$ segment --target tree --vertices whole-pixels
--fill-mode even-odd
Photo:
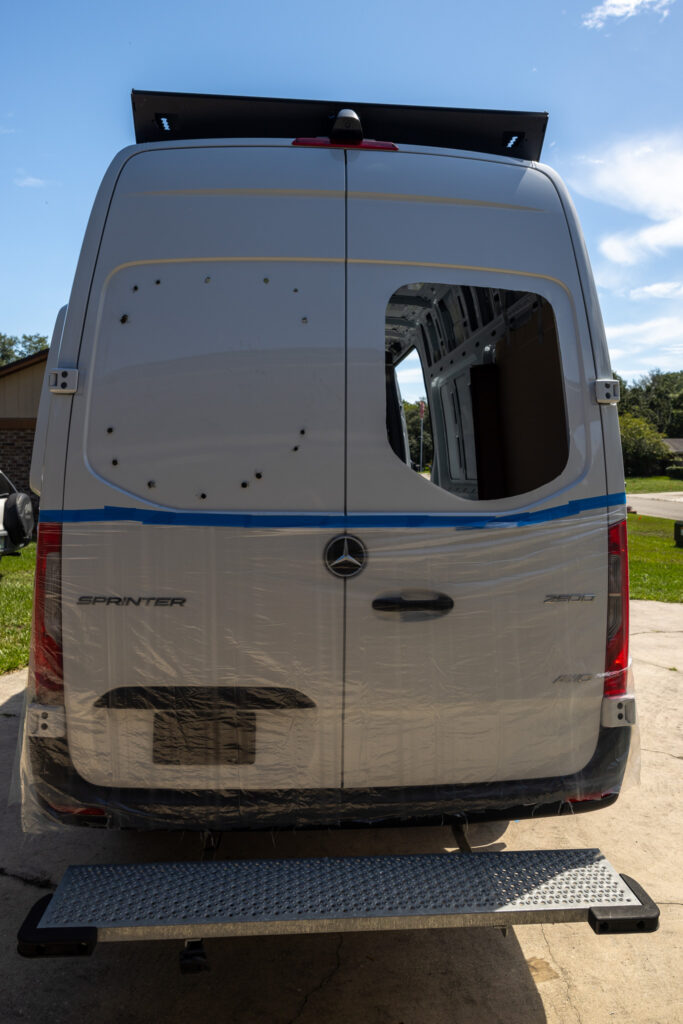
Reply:
[[[672,407],[672,411],[671,418],[669,422],[668,433],[668,437],[683,438],[683,386],[679,390],[671,395]]]
[[[48,347],[48,337],[38,334],[23,334],[21,338],[0,333],[0,366],[36,353]]]
[[[649,422],[658,432],[671,437],[681,436],[681,428],[683,424],[683,371],[666,372],[656,369],[641,377],[633,385],[622,388],[622,400],[620,404],[620,413],[631,415]]]
[[[627,412],[620,417],[620,425],[625,476],[650,476],[662,472],[670,459],[670,452],[663,442],[662,437],[650,422]]]
[[[420,460],[420,423],[419,410],[420,402],[413,403],[403,402],[409,441],[410,458],[415,465],[419,466]],[[433,442],[430,417],[426,400],[422,399],[425,403],[425,407],[422,462],[423,468],[431,465],[433,458]]]
[[[16,358],[16,343],[18,339],[0,333],[0,365],[3,365],[12,361]]]

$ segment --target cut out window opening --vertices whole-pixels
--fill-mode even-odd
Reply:
[[[449,284],[415,283],[400,287],[388,302],[385,326],[387,436],[393,452],[407,465],[419,470],[419,448],[422,435],[423,467],[430,467],[430,482],[462,498],[485,501],[517,496],[546,485],[560,475],[568,462],[569,446],[563,376],[556,321],[551,304],[537,293]],[[425,395],[424,416],[420,419],[420,395]]]

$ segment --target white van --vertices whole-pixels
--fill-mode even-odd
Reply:
[[[31,485],[41,496],[36,608],[24,766],[29,825],[38,819],[137,828],[231,829],[505,819],[603,807],[616,799],[624,772],[635,708],[627,689],[628,605],[624,486],[614,383],[587,255],[571,200],[556,173],[538,163],[546,115],[240,99],[135,92],[136,145],[119,152],[104,178],[90,219],[66,315],[57,320],[41,406]],[[412,467],[400,383],[419,379],[435,447],[429,478]]]

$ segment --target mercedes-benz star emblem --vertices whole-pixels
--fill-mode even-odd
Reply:
[[[326,546],[324,554],[325,563],[330,572],[339,577],[346,578],[356,575],[363,569],[367,558],[367,552],[362,542],[354,536],[348,535],[340,535],[330,540]]]

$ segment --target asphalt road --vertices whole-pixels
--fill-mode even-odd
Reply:
[[[15,955],[15,932],[32,904],[57,883],[68,864],[193,859],[200,853],[197,838],[191,835],[112,833],[70,829],[35,836],[21,834],[18,807],[0,805],[0,930],[3,954],[0,960],[1,1024],[146,1024],[193,1024],[197,1020],[257,1024],[337,1024],[361,1020],[365,1024],[589,1024],[675,1024],[682,1021],[683,904],[682,729],[683,606],[649,602],[632,602],[632,649],[639,706],[640,757],[632,760],[621,797],[613,807],[596,813],[513,823],[503,833],[497,824],[468,830],[475,850],[600,847],[616,868],[638,880],[662,909],[662,925],[655,935],[596,936],[586,924],[517,926],[505,937],[495,929],[255,938],[206,941],[212,971],[185,977],[178,972],[179,942],[100,944],[91,958],[72,960],[24,960]],[[238,856],[289,856],[387,852],[438,852],[455,846],[449,829],[430,828],[379,832],[225,836],[224,847]],[[9,789],[22,704],[23,671],[0,679],[0,786]]]

